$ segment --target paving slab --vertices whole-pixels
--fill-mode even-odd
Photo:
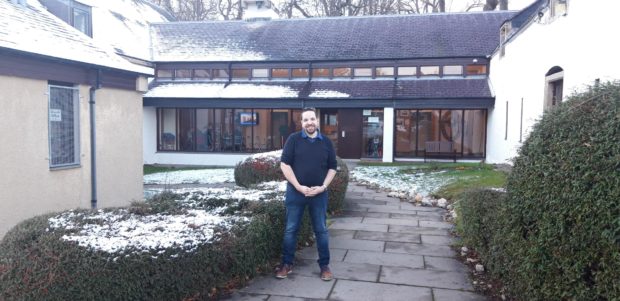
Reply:
[[[362,198],[362,196],[358,197],[349,197],[347,192],[347,197],[345,198],[345,202],[347,202],[359,204],[380,205],[386,205],[386,201],[375,200],[371,198],[370,199],[366,198]]]
[[[295,275],[295,271],[285,279],[277,279],[274,277],[264,277],[258,278],[253,281],[246,287],[240,290],[240,292],[248,293],[276,295],[304,298],[327,299],[329,293],[334,285],[334,281],[326,282],[317,277],[310,277],[299,275]]]
[[[363,219],[363,223],[370,224],[375,224],[396,225],[418,226],[418,222],[420,222],[416,219],[403,219],[381,218],[376,218],[366,217]]]
[[[335,217],[329,218],[328,223],[333,223],[331,224],[340,223],[362,223],[363,217],[347,217],[344,216],[340,217]]]
[[[361,281],[367,281],[376,282],[378,278],[381,266],[379,265],[344,262],[330,262],[330,268],[336,279],[343,279]],[[305,260],[303,261],[298,261],[294,268],[294,272],[299,275],[320,278],[320,269],[318,265],[315,261]]]
[[[267,300],[270,296],[269,295],[261,294],[254,294],[239,292],[235,292],[229,296],[223,297],[219,300],[234,301],[263,301]]]
[[[456,300],[463,301],[484,301],[489,300],[485,296],[479,295],[475,293],[463,291],[455,290],[443,289],[433,288],[434,301],[452,301]]]
[[[329,226],[329,230],[335,229],[352,230],[359,230],[372,231],[387,232],[388,230],[388,225],[375,224],[353,223],[334,223]]]
[[[443,221],[443,217],[439,215],[419,215],[414,211],[410,212],[412,213],[390,213],[390,218],[401,219],[407,219],[414,218],[418,220],[435,221]]]
[[[429,245],[409,243],[395,242],[386,242],[385,252],[390,253],[401,253],[419,255],[423,255],[445,257],[455,257],[455,252],[449,246],[435,245]]]
[[[441,217],[445,216],[448,212],[447,210],[435,211],[423,211],[418,210],[414,211],[416,212],[418,216],[436,216]]]
[[[364,208],[368,208],[371,212],[375,209],[384,209],[386,208],[393,209],[397,210],[400,209],[400,205],[398,204],[394,204],[376,205],[372,204],[356,203],[357,206]]]
[[[423,221],[421,220],[419,224],[420,227],[430,227],[434,228],[451,229],[455,226],[454,225],[447,222],[427,221]]]
[[[415,269],[399,267],[392,267],[386,266],[381,268],[380,282],[387,283],[412,285],[439,288],[445,288],[463,290],[473,290],[473,287],[469,278],[468,274],[458,272],[442,271],[422,269]]]
[[[318,260],[318,252],[315,246],[314,246],[304,248],[296,253],[296,257],[297,259]],[[334,262],[337,261],[343,261],[347,251],[346,249],[338,249],[330,248],[330,261]]]
[[[400,254],[367,251],[349,250],[344,259],[345,262],[370,264],[388,266],[396,266],[414,268],[424,268],[424,263],[423,256],[418,255]]]
[[[416,287],[399,285],[376,283],[341,280],[338,280],[330,296],[330,300],[353,301],[375,301],[379,300],[402,301],[433,301],[432,293],[430,288]]]
[[[448,246],[452,245],[457,241],[454,237],[450,236],[442,235],[428,235],[422,234],[421,236],[421,240],[423,244],[443,245],[447,245]]]
[[[469,271],[467,267],[461,262],[454,258],[442,257],[428,256],[424,256],[424,266],[426,269],[448,271],[452,271],[464,273],[468,273]],[[348,257],[348,253],[347,255],[344,260]]]
[[[419,234],[434,235],[450,235],[448,229],[437,228],[421,227],[412,226],[394,225],[389,225],[388,232],[407,233]]]
[[[329,229],[328,231],[330,240],[334,239],[347,238],[351,239],[355,237],[356,231],[355,230],[335,229]]]
[[[343,239],[331,240],[329,242],[330,248],[346,249],[351,250],[381,251],[384,249],[385,242],[379,241],[361,240],[355,239],[351,239],[341,238]]]
[[[438,213],[445,212],[445,209],[439,207],[421,206],[406,202],[402,202],[400,207],[402,210],[411,211],[417,211],[436,212]]]
[[[386,201],[395,200],[400,200],[399,198],[395,198],[386,196],[387,193],[382,193],[384,194],[380,194],[374,197],[375,200],[382,200]]]
[[[315,301],[322,300],[324,299],[317,299],[303,298],[289,297],[272,295],[268,300],[269,301],[310,301],[317,300]]]
[[[365,240],[384,241],[404,242],[417,243],[421,243],[421,239],[419,234],[399,233],[382,232],[366,231],[356,231],[356,235],[352,238]]]

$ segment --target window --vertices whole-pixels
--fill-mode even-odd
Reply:
[[[309,76],[309,69],[305,68],[296,68],[292,69],[292,77],[295,78],[308,78]]]
[[[91,18],[90,7],[80,5],[80,7],[73,7],[72,22],[72,26],[88,36],[92,37],[91,22]],[[76,2],[74,5],[78,5]]]
[[[271,70],[272,75],[271,73],[272,78],[289,78],[289,69],[279,68],[275,68]]]
[[[551,109],[557,106],[562,102],[563,96],[563,70],[560,66],[555,66],[546,73],[545,78],[546,83],[545,92],[545,110]]]
[[[194,78],[197,79],[209,79],[210,77],[210,71],[207,69],[194,69]]]
[[[416,71],[417,73],[416,67],[398,67],[398,75],[399,77],[410,76],[416,76]]]
[[[487,74],[487,69],[486,65],[468,65],[466,68],[466,74],[469,75],[482,75]]]
[[[354,76],[357,77],[371,77],[372,75],[372,68],[355,68],[354,71]]]
[[[463,73],[463,67],[459,65],[446,65],[448,66],[443,66],[443,75],[462,75]]]
[[[236,79],[249,79],[250,75],[250,70],[248,69],[232,69],[232,77]]]
[[[79,157],[80,150],[79,143],[79,90],[73,87],[63,86],[49,85],[48,115],[49,162],[51,168],[75,165],[80,164]]]
[[[334,68],[333,71],[333,77],[350,77],[351,75],[351,68],[347,68],[341,67],[343,68]]]
[[[383,109],[363,109],[362,144],[364,157],[375,158],[380,158],[383,154],[383,125]]]
[[[376,77],[390,76],[394,76],[394,67],[376,67],[375,69]]]
[[[157,72],[157,77],[160,78],[164,79],[169,78],[167,79],[172,78],[172,76],[173,70],[167,69],[158,69]]]
[[[328,78],[330,75],[330,69],[326,68],[313,68],[312,71],[312,76],[318,78]]]
[[[420,69],[420,75],[423,76],[435,76],[439,75],[439,66],[421,66]]]
[[[213,74],[213,78],[216,79],[228,79],[228,71],[225,69],[214,69],[212,70]]]
[[[252,78],[268,78],[269,76],[269,69],[252,69]]]
[[[187,80],[191,79],[191,69],[176,69],[175,72],[175,80]]]

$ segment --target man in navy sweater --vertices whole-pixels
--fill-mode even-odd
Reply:
[[[328,242],[328,232],[326,222],[328,195],[327,188],[335,176],[337,167],[336,157],[332,142],[326,137],[321,135],[318,129],[318,123],[315,110],[311,108],[305,108],[301,114],[302,131],[291,134],[287,140],[282,153],[281,162],[281,169],[288,182],[285,201],[286,211],[286,225],[283,242],[283,250],[282,263],[276,272],[276,277],[282,279],[292,272],[292,267],[296,249],[297,235],[305,208],[308,207],[316,241],[319,257],[318,261],[321,279],[327,281],[332,280],[333,276],[328,266],[330,258]]]

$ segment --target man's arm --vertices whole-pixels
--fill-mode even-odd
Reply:
[[[284,176],[285,176],[286,180],[293,185],[296,190],[305,195],[309,192],[310,192],[310,188],[306,186],[302,185],[300,185],[293,171],[291,166],[285,163],[281,162],[280,166]]]
[[[322,186],[317,186],[311,187],[311,192],[305,196],[314,196],[327,190],[328,187],[331,182],[335,176],[337,172],[337,171],[333,169],[329,169]]]

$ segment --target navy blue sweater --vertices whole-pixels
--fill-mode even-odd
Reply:
[[[316,138],[309,138],[303,130],[302,131],[291,134],[286,142],[282,153],[281,162],[291,166],[296,178],[300,184],[309,187],[322,185],[329,169],[337,170],[337,164],[336,157],[332,142],[328,138],[323,136],[319,132]]]

